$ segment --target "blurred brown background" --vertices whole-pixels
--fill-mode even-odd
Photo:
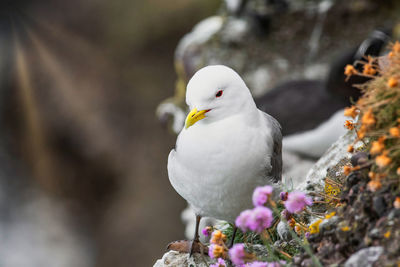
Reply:
[[[2,2],[0,20],[0,52],[1,116],[2,132],[0,137],[2,166],[0,188],[1,205],[0,234],[4,247],[0,255],[1,266],[151,266],[162,254],[167,243],[183,237],[183,226],[179,214],[186,204],[169,185],[166,169],[167,156],[175,141],[175,136],[161,127],[155,115],[156,106],[164,99],[173,94],[176,79],[173,67],[173,53],[179,39],[201,19],[215,13],[221,2],[212,0],[138,1],[117,0],[113,1],[94,0],[88,1],[20,1]]]

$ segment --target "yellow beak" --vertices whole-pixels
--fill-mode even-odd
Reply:
[[[195,124],[196,122],[205,118],[205,113],[209,111],[210,110],[205,110],[197,111],[197,109],[195,108],[193,109],[192,109],[186,118],[185,123],[185,127],[186,129]]]

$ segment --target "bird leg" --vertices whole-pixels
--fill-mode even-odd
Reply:
[[[191,245],[190,254],[189,256],[193,256],[192,255],[194,251],[195,245],[196,247],[195,243],[200,244],[199,237],[199,233],[198,233],[200,221],[201,220],[201,216],[200,215],[196,215],[196,221],[194,237]]]
[[[235,236],[237,231],[237,227],[235,226],[233,226],[233,231],[232,236],[230,242],[228,246],[228,248],[232,248],[233,244],[234,244]]]
[[[180,252],[189,253],[190,257],[194,253],[208,254],[208,247],[203,244],[199,241],[199,230],[198,232],[199,224],[202,216],[196,215],[196,222],[194,238],[192,241],[185,240],[181,240],[169,243],[167,247],[168,250],[172,250]]]

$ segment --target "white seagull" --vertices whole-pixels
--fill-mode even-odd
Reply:
[[[276,185],[281,179],[282,164],[281,147],[282,138],[280,125],[275,119],[257,108],[249,90],[240,76],[231,68],[221,65],[205,67],[196,72],[187,85],[186,102],[191,110],[186,119],[185,126],[178,136],[175,149],[171,150],[168,159],[168,173],[171,184],[178,193],[191,204],[196,214],[196,226],[194,239],[190,246],[186,246],[185,252],[194,252],[194,243],[199,243],[198,226],[202,216],[211,217],[233,223],[241,211],[252,207],[252,193],[255,187],[267,184]],[[232,237],[231,246],[234,238]]]

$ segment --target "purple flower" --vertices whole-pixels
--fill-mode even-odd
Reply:
[[[250,267],[281,267],[282,261],[280,262],[265,262],[256,261],[252,262],[245,266]]]
[[[268,267],[268,262],[265,262],[255,261],[250,263],[246,266],[251,267]]]
[[[229,255],[231,260],[233,264],[238,265],[243,265],[244,263],[244,259],[246,255],[244,248],[244,244],[235,244],[229,251]]]
[[[248,220],[247,225],[250,230],[255,232],[260,233],[267,228],[271,226],[273,220],[273,216],[272,211],[268,208],[262,206],[258,206],[253,209],[251,215]]]
[[[269,262],[267,266],[268,267],[281,267],[281,266],[286,264],[286,262],[282,261],[278,262]]]
[[[209,237],[212,230],[213,229],[209,226],[206,227],[202,229],[202,233],[203,235],[208,237],[208,235]]]
[[[310,236],[311,235],[310,232],[306,232],[305,235],[306,238],[308,239]]]
[[[266,185],[267,186],[258,187],[254,190],[252,198],[253,204],[255,206],[262,206],[267,202],[268,198],[268,196],[272,194],[273,188],[272,186]]]
[[[208,254],[210,258],[214,258],[214,251],[213,253],[215,244],[210,244],[209,247]]]
[[[217,262],[209,266],[210,267],[224,267],[226,266],[226,262],[221,258],[218,258]]]
[[[298,213],[302,211],[305,207],[306,206],[308,206],[312,204],[312,199],[305,194],[305,193],[297,191],[293,191],[288,194],[288,198],[285,202],[285,206],[288,211],[292,213]]]
[[[281,192],[279,196],[281,197],[279,198],[283,201],[286,201],[288,197],[288,192]]]
[[[252,214],[252,210],[244,210],[246,211],[242,211],[238,217],[237,217],[235,221],[235,225],[239,228],[244,232],[246,232],[248,229],[248,223],[249,219]]]
[[[265,229],[271,226],[273,220],[273,216],[272,212],[268,207],[258,206],[251,210],[246,210],[241,213],[237,218],[235,222],[236,226],[244,232],[250,230],[255,232],[260,233]]]

